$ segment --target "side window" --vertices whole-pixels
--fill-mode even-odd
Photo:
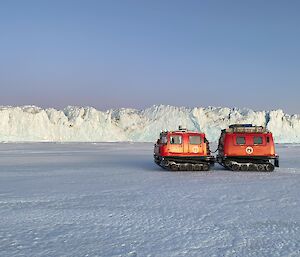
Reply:
[[[253,140],[254,144],[254,145],[258,145],[263,143],[263,140],[261,136],[254,136]]]
[[[166,144],[167,142],[167,137],[166,136],[162,136],[160,139],[161,144]]]
[[[176,135],[172,136],[170,136],[170,143],[173,144],[182,144],[182,136]]]
[[[189,136],[189,143],[195,145],[197,145],[201,144],[201,136]]]
[[[236,137],[236,144],[240,145],[244,145],[246,143],[245,140],[246,142],[245,138],[246,137]]]
[[[270,137],[268,135],[267,139],[267,143],[271,142],[270,141]]]

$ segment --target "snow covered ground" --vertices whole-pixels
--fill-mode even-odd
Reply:
[[[152,162],[152,143],[71,143],[67,144],[37,143],[35,144],[0,144],[0,256],[110,256],[163,256],[167,257],[178,256],[254,256],[300,256],[300,145],[277,145],[281,167],[273,173],[260,173],[256,172],[236,173],[224,170],[218,164],[212,172],[169,172],[161,169]]]

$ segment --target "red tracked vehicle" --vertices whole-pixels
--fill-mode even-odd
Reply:
[[[273,171],[275,167],[279,167],[279,156],[275,152],[275,148],[272,133],[262,126],[254,126],[251,124],[236,124],[234,125],[230,125],[229,128],[222,130],[219,142],[218,149],[217,162],[226,168],[235,171]]]
[[[187,129],[182,129],[180,126],[178,131],[166,131],[160,133],[160,137],[154,147],[154,159],[155,163],[164,168],[174,171],[184,171],[188,170],[193,171],[207,171],[211,168],[209,167],[214,164],[214,157],[210,154],[209,144],[205,137],[204,133],[188,131]]]

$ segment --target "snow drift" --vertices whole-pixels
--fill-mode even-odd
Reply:
[[[206,133],[208,140],[213,141],[217,141],[221,130],[234,123],[250,123],[265,126],[272,132],[277,143],[300,143],[300,115],[286,115],[282,110],[264,111],[255,111],[248,109],[205,107],[192,108],[167,106],[162,105],[158,106],[155,105],[145,110],[127,109],[121,109],[104,111],[100,111],[90,107],[68,107],[62,110],[51,109],[44,109],[34,106],[12,107],[6,106],[0,107],[0,141],[12,141],[16,142],[25,141],[85,142],[96,141],[123,141],[154,142],[159,133],[162,129],[175,130],[180,125],[186,126],[189,130],[199,130]]]

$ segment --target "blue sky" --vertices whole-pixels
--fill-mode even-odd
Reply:
[[[68,105],[93,106],[99,109],[104,109],[124,107],[143,108],[156,104],[167,104],[179,106],[210,106],[245,107],[257,110],[280,108],[289,113],[300,113],[300,20],[300,1],[238,1],[199,1],[153,0],[149,1],[119,0],[102,1],[90,0],[83,1],[51,0],[31,1],[1,0],[0,5],[0,105],[17,105],[32,104],[44,107],[62,108]]]

